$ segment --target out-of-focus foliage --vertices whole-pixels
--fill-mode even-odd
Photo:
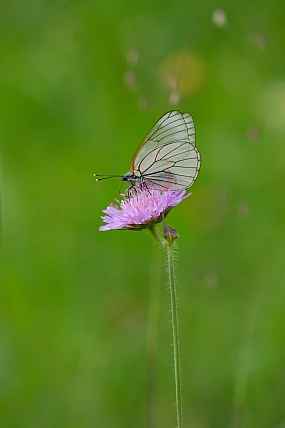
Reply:
[[[160,253],[144,232],[99,232],[101,210],[119,196],[119,178],[96,184],[92,173],[126,174],[134,149],[160,115],[173,108],[192,113],[195,120],[198,146],[202,156],[202,167],[191,197],[169,214],[168,222],[180,232],[177,276],[179,297],[185,426],[196,428],[231,427],[282,427],[285,423],[285,234],[284,230],[285,140],[285,3],[281,1],[206,2],[194,39],[193,34],[202,5],[201,1],[60,1],[28,0],[24,2],[5,0],[1,7],[1,95],[2,197],[0,414],[0,427],[137,428],[146,426],[146,377],[145,356],[147,313],[151,267],[157,257],[157,270],[161,270]],[[172,428],[175,422],[169,305],[163,269],[157,363],[157,427]]]

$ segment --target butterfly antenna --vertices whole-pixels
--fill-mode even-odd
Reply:
[[[121,175],[106,175],[98,174],[94,174],[95,177],[99,177],[97,178],[96,179],[97,182],[107,179],[116,177],[120,177],[121,179]]]

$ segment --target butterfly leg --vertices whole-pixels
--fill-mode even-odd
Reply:
[[[140,189],[143,191],[147,190],[150,194],[151,194],[150,190],[145,182],[144,182],[140,185]]]
[[[130,186],[130,187],[126,189],[126,194],[128,198],[128,199],[136,193],[136,189],[135,186],[131,185],[133,186]]]

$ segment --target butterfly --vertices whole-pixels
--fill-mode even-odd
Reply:
[[[175,191],[190,188],[196,179],[200,170],[201,160],[200,154],[195,144],[195,128],[192,116],[188,113],[181,113],[178,111],[171,111],[164,114],[146,135],[136,150],[132,158],[130,166],[130,171],[121,176],[123,182],[127,182],[131,185],[127,192],[129,195],[132,189],[144,188],[165,191],[170,189]],[[93,174],[98,177],[96,181],[113,177]]]

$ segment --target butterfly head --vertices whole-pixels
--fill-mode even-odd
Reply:
[[[141,188],[144,181],[143,176],[139,176],[135,174],[132,172],[128,172],[122,176],[122,181],[130,183],[132,187]]]
[[[131,195],[130,194],[131,189],[142,188],[143,188],[144,180],[143,176],[139,176],[134,173],[130,171],[131,172],[128,172],[122,176],[118,175],[104,175],[94,174],[95,178],[97,176],[96,181],[99,181],[115,177],[120,177],[122,180],[122,182],[126,182],[130,183],[131,186],[126,190],[127,194]]]

